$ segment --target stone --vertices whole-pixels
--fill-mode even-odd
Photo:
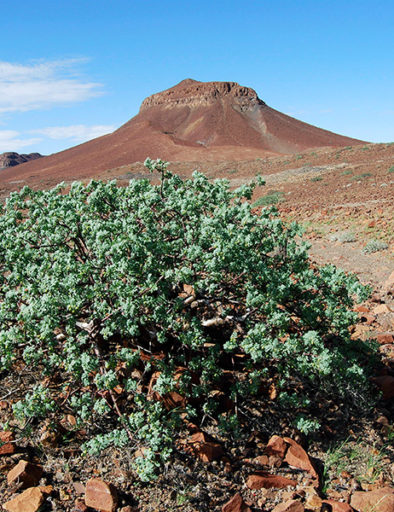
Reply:
[[[304,507],[302,503],[300,501],[296,500],[291,500],[281,503],[274,507],[275,508],[271,511],[273,512],[304,512]]]
[[[392,344],[394,342],[394,338],[393,334],[387,333],[381,333],[376,336],[376,338],[377,342],[382,345],[388,344]]]
[[[388,487],[384,487],[382,488],[368,492],[358,491],[353,494],[351,498],[350,505],[358,512],[393,512],[394,508],[394,488]]]
[[[9,455],[15,453],[16,448],[14,443],[10,442],[14,440],[14,436],[12,432],[8,431],[4,431],[0,432],[0,455]]]
[[[393,293],[394,291],[394,271],[393,271],[383,285],[382,289],[384,293]]]
[[[318,483],[319,480],[318,475],[308,455],[304,449],[295,441],[290,438],[285,437],[284,440],[290,445],[284,460],[291,466],[301,469],[308,472]]]
[[[329,505],[330,509],[327,509],[327,512],[354,512],[354,510],[348,503],[342,502],[338,502],[334,500],[331,500],[327,499],[329,500],[324,500],[322,501],[323,505],[325,504]]]
[[[314,494],[308,496],[305,502],[305,508],[312,511],[316,511],[316,512],[320,511],[322,504],[322,500],[318,495]]]
[[[85,503],[82,499],[76,499],[75,504],[74,502],[74,507],[72,512],[85,512],[89,509],[88,508]]]
[[[220,444],[210,441],[208,437],[202,432],[197,432],[189,438],[188,443],[191,447],[192,451],[201,461],[206,462],[211,462],[221,458],[223,454],[223,450]]]
[[[20,494],[15,498],[3,504],[3,508],[9,512],[37,512],[41,506],[44,501],[44,496],[40,489],[36,487],[31,487]]]
[[[38,487],[40,490],[44,495],[48,495],[52,494],[53,490],[53,486],[51,485],[48,485],[44,486],[40,486]]]
[[[297,487],[297,482],[293,480],[281,476],[266,474],[268,473],[260,473],[256,474],[253,474],[248,477],[246,484],[249,489],[267,489],[274,488],[278,489],[285,488],[289,486]]]
[[[389,307],[385,304],[380,304],[373,309],[373,314],[376,315],[383,314],[391,312],[390,311]]]
[[[362,305],[358,305],[353,308],[353,310],[356,312],[363,313],[367,313],[369,312],[369,308],[366,306]]]
[[[34,464],[24,460],[20,460],[14,468],[8,472],[7,477],[7,481],[8,485],[15,483],[22,483],[22,488],[33,487],[38,484],[43,472],[42,466]]]
[[[222,512],[250,512],[250,508],[246,505],[240,493],[237,493],[225,504],[222,507]]]
[[[373,380],[378,386],[381,390],[383,394],[383,398],[384,400],[388,400],[394,397],[394,377],[389,375],[385,375],[383,376],[375,377]]]
[[[283,459],[285,455],[287,448],[287,446],[284,440],[280,437],[276,435],[273,435],[269,440],[264,451],[265,454],[269,456],[274,455],[279,457]]]
[[[117,493],[115,488],[111,485],[98,478],[92,478],[86,483],[85,501],[85,505],[101,512],[114,512],[117,505]]]

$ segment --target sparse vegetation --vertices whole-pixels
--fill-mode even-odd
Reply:
[[[295,224],[283,225],[273,207],[254,215],[250,201],[255,185],[245,185],[232,193],[228,180],[211,181],[196,171],[188,181],[168,172],[166,162],[146,160],[147,168],[162,175],[159,185],[152,185],[147,179],[133,180],[124,189],[111,182],[74,183],[67,193],[61,185],[49,191],[35,191],[26,187],[10,196],[0,211],[0,358],[2,375],[19,374],[21,399],[12,406],[23,436],[24,429],[44,423],[54,429],[64,413],[75,415],[75,433],[86,438],[82,449],[94,455],[111,446],[141,449],[133,464],[142,480],[152,480],[161,465],[170,462],[175,442],[184,434],[189,421],[218,435],[230,448],[239,425],[247,436],[249,422],[257,429],[262,416],[254,416],[252,403],[265,396],[268,383],[278,392],[278,406],[304,434],[310,435],[327,416],[322,408],[322,396],[329,404],[346,402],[349,409],[369,405],[369,365],[374,347],[351,340],[349,328],[359,318],[352,309],[355,302],[365,300],[369,291],[354,277],[329,264],[320,268],[310,266],[306,244],[296,241],[302,230]],[[27,378],[20,377],[21,368],[28,368]]]
[[[336,233],[330,236],[331,241],[337,241],[341,243],[352,243],[356,241],[356,238],[354,233],[349,231],[346,231],[342,232]]]
[[[364,179],[372,176],[372,173],[368,172],[364,172],[366,173],[357,174],[359,175],[355,175],[350,179],[353,181],[357,181],[362,180]]]
[[[312,177],[310,180],[311,182],[315,182],[322,181],[323,179],[323,177],[321,176],[314,176],[316,177]]]
[[[283,196],[284,196],[283,192],[279,191],[273,191],[257,199],[253,204],[254,208],[262,206],[268,206],[276,204],[283,200]]]
[[[382,473],[384,466],[384,458],[387,457],[386,447],[377,448],[360,439],[352,440],[348,438],[344,441],[334,446],[327,451],[324,463],[323,482],[323,492],[326,492],[331,480],[338,478],[343,471],[351,472],[357,482],[362,483],[367,482],[372,483],[376,481]]]
[[[364,248],[363,251],[368,254],[384,250],[388,248],[388,244],[387,243],[380,240],[376,240],[374,239],[368,242]]]
[[[394,166],[392,166],[388,169],[388,173],[394,173]]]

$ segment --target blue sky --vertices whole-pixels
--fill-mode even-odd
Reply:
[[[304,121],[342,134],[374,142],[394,141],[394,1],[313,0],[251,0],[247,1],[195,0],[0,0],[1,28],[0,61],[0,151],[39,152],[46,154],[61,150],[117,128],[138,113],[139,106],[145,97],[174,85],[187,77],[203,81],[234,81],[253,88],[268,105]]]

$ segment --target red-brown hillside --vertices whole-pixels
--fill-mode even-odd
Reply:
[[[306,149],[325,146],[342,146],[360,143],[360,141],[329,132],[297,120],[272,109],[259,99],[254,90],[232,82],[202,82],[186,79],[174,87],[145,99],[138,115],[114,132],[39,160],[21,165],[17,168],[0,172],[0,182],[33,178],[52,178],[65,179],[90,177],[104,170],[143,160],[148,156],[155,158],[159,157],[171,161],[201,161],[244,160],[278,154],[295,153]]]

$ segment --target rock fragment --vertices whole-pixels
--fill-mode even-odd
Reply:
[[[111,485],[98,478],[92,478],[86,483],[85,501],[85,505],[101,512],[114,512],[117,504],[117,496],[116,489]]]
[[[3,504],[3,508],[9,512],[37,512],[41,506],[44,501],[44,495],[38,487],[31,487],[20,494],[15,498]]]
[[[308,455],[304,449],[295,441],[290,438],[286,437],[283,439],[290,445],[284,460],[291,466],[301,469],[308,472],[312,477],[314,479],[318,482],[319,478],[317,473]]]
[[[272,511],[273,512],[304,512],[304,507],[302,503],[300,501],[296,500],[291,500],[284,502],[277,505]]]
[[[246,484],[249,489],[260,489],[264,488],[266,489],[275,488],[279,489],[284,488],[291,486],[295,487],[298,483],[296,481],[280,476],[263,473],[253,474],[248,477]]]
[[[43,472],[42,466],[34,464],[24,460],[20,460],[14,468],[8,472],[7,476],[7,480],[8,486],[16,482],[22,484],[22,488],[33,487],[38,484]]]
[[[274,455],[279,457],[283,459],[285,455],[287,448],[287,446],[284,440],[280,437],[276,435],[275,435],[270,438],[264,450],[264,453],[269,456]]]
[[[0,455],[10,455],[14,453],[15,453],[15,445],[10,442],[14,440],[13,432],[9,431],[3,431],[1,432],[0,433]]]
[[[358,491],[353,494],[351,498],[350,505],[358,512],[394,512],[394,488],[388,487],[384,487],[382,488],[367,492],[362,491]]]
[[[222,508],[222,512],[250,512],[250,508],[246,505],[240,493],[236,493],[226,504],[224,504]]]

